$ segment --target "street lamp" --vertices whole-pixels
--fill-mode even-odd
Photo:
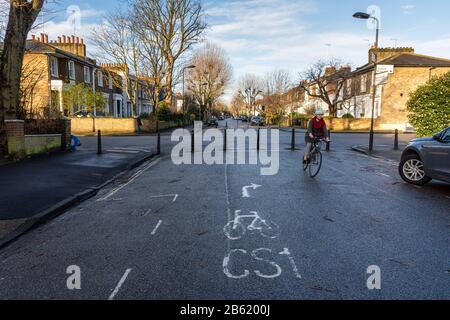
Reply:
[[[185,70],[188,69],[193,69],[197,67],[195,65],[191,65],[183,68],[183,72],[182,87],[182,100],[183,98],[182,104],[182,108],[184,116],[184,117],[186,116],[185,103]]]
[[[364,19],[366,20],[371,19],[375,20],[377,25],[376,30],[375,52],[374,59],[374,67],[373,80],[372,84],[373,84],[372,107],[371,124],[369,144],[369,151],[373,151],[374,139],[374,126],[375,106],[376,92],[377,88],[376,81],[376,77],[378,62],[378,46],[379,40],[380,22],[378,18],[374,16],[367,13],[362,12],[358,12],[353,15],[354,18],[360,19]]]

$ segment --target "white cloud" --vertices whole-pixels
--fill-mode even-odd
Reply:
[[[415,8],[415,5],[409,4],[405,4],[407,5],[403,5],[402,8],[403,13],[407,15],[411,14]]]

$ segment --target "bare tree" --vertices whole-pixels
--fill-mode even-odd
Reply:
[[[6,153],[7,147],[6,130],[4,122],[5,119],[15,119],[17,110],[20,103],[20,81],[27,36],[44,4],[44,0],[34,0],[30,1],[22,0],[10,0],[10,5],[8,21],[4,39],[4,44],[0,60],[0,154]]]
[[[266,74],[264,81],[265,88],[264,91],[264,98],[263,102],[268,112],[275,113],[282,115],[284,114],[289,103],[291,102],[289,98],[288,92],[291,87],[291,78],[289,72],[284,70],[276,70]]]
[[[310,97],[317,98],[326,103],[329,109],[330,115],[335,116],[337,112],[339,104],[342,104],[342,95],[339,94],[345,84],[345,80],[351,72],[351,68],[337,60],[331,60],[329,61],[318,61],[300,74],[301,80],[300,85]]]
[[[290,89],[292,85],[291,76],[288,71],[279,69],[280,70],[275,70],[266,74],[264,81],[265,86],[264,93],[266,95],[270,95],[277,94],[281,95],[286,93]]]
[[[166,89],[166,101],[170,106],[172,102],[172,91],[174,80],[176,64],[183,54],[190,49],[192,45],[199,42],[207,26],[201,2],[197,0],[136,0],[134,3],[135,16],[139,17],[140,25],[153,34],[167,64],[167,77],[165,85]]]
[[[162,40],[155,36],[153,32],[142,24],[143,21],[134,8],[133,14],[133,18],[131,26],[132,31],[138,36],[141,62],[140,71],[140,77],[146,82],[150,98],[151,97],[153,108],[153,113],[156,114],[158,106],[163,97],[168,71],[168,67],[161,48],[162,46],[157,42]]]
[[[210,114],[215,104],[224,93],[225,89],[230,83],[232,76],[232,67],[224,50],[215,44],[207,43],[202,48],[196,51],[190,62],[196,67],[190,71],[188,75],[188,89],[201,105],[201,111],[204,120],[207,115]]]
[[[246,105],[249,112],[255,112],[256,106],[256,99],[263,93],[264,87],[264,80],[258,76],[253,74],[245,74],[238,82],[238,93],[241,97]]]
[[[106,62],[116,65],[116,68],[109,69],[123,76],[123,80],[110,74],[110,78],[112,78],[114,85],[124,89],[128,99],[132,105],[133,114],[135,114],[137,107],[139,89],[137,77],[142,63],[139,44],[140,40],[139,35],[135,32],[136,28],[132,25],[132,19],[130,14],[121,10],[109,14],[104,17],[104,22],[100,27],[93,29],[91,38],[93,42],[100,50],[100,57]]]
[[[247,107],[242,97],[239,93],[236,93],[233,97],[230,104],[230,109],[231,113],[235,116],[239,116],[244,113],[246,112],[246,107]]]

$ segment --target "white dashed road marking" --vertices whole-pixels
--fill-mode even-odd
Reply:
[[[159,220],[158,224],[156,226],[152,232],[151,235],[155,235],[157,230],[160,226],[162,222],[162,220]]]
[[[114,300],[114,298],[117,294],[124,283],[129,274],[132,270],[133,269],[127,269],[125,273],[122,277],[118,284],[117,285],[115,289],[110,296],[108,300]]]
[[[137,178],[142,175],[145,171],[149,169],[155,165],[160,162],[161,158],[159,158],[157,159],[134,174],[130,180],[126,183],[118,187],[113,190],[107,195],[97,200],[97,202],[99,202],[107,200],[112,196],[122,189],[127,186],[131,183]]]

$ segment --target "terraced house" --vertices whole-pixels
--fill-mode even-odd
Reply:
[[[114,86],[113,77],[119,77],[119,75],[111,73],[97,65],[97,61],[86,56],[86,46],[83,39],[73,36],[63,36],[54,41],[48,41],[47,35],[41,33],[40,37],[32,36],[32,40],[27,40],[23,66],[22,86],[24,107],[30,116],[51,116],[56,113],[63,113],[68,116],[72,116],[79,111],[76,107],[67,108],[64,102],[64,91],[74,85],[83,84],[87,87],[92,88],[92,92],[103,94],[104,105],[94,105],[92,110],[93,116],[104,116],[113,115],[116,106],[121,107],[123,98],[121,87]]]
[[[408,121],[407,102],[412,92],[435,76],[450,72],[450,60],[446,59],[416,54],[414,48],[381,48],[378,52],[378,65],[376,74],[375,121],[376,128],[380,130],[408,130],[412,129]],[[350,72],[344,79],[345,83],[339,93],[341,102],[338,108],[337,116],[350,115],[358,119],[370,119],[372,115],[373,82],[375,49],[371,48],[368,55],[368,63]],[[306,93],[302,106],[312,106],[327,109],[327,105],[318,99],[309,97]]]

